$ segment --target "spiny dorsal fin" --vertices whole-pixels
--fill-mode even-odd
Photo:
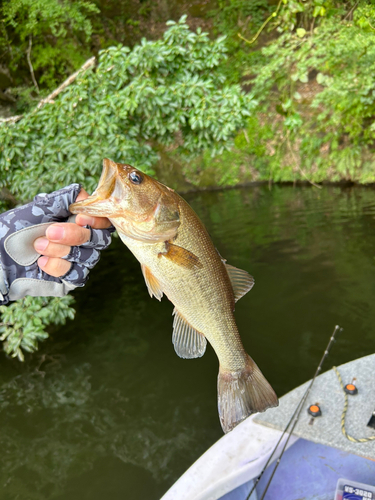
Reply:
[[[224,262],[227,271],[231,282],[234,293],[236,303],[241,297],[242,297],[249,291],[250,291],[254,284],[254,278],[244,270],[239,269]]]
[[[173,262],[179,265],[188,269],[201,268],[203,267],[198,257],[190,251],[183,248],[179,246],[166,241],[165,246],[166,252],[160,252],[158,255],[159,258],[164,257],[169,259]]]
[[[154,296],[160,301],[163,295],[163,292],[160,286],[160,285],[159,281],[155,278],[147,266],[141,264],[141,267],[144,278],[151,298]]]
[[[175,308],[173,312],[174,317],[172,342],[173,342],[175,351],[180,358],[189,359],[200,357],[202,357],[205,352],[207,343],[205,336],[191,327]]]

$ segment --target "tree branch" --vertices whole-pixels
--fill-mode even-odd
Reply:
[[[29,44],[28,49],[26,53],[27,57],[27,60],[29,67],[32,80],[38,94],[40,93],[38,84],[36,80],[33,68],[31,61],[31,57],[32,39],[32,35],[30,35],[29,38]]]
[[[77,78],[79,74],[88,69],[94,66],[96,62],[96,57],[94,56],[85,62],[82,67],[69,77],[56,89],[44,99],[41,100],[37,106],[37,109],[41,108],[44,104],[49,103],[53,103],[53,99],[59,94]]]
[[[344,20],[348,19],[348,21],[350,17],[353,13],[355,9],[358,5],[359,4],[359,0],[357,0],[357,1],[344,18]]]
[[[81,73],[94,66],[96,62],[96,57],[94,56],[88,60],[83,64],[79,70],[78,70],[64,81],[61,85],[45,98],[41,100],[38,104],[35,109],[40,109],[43,105],[48,103],[53,104],[54,100],[53,99],[57,96],[77,78]],[[6,118],[0,118],[0,123],[12,122],[14,123],[20,120],[24,115],[16,115]]]
[[[262,25],[259,29],[257,33],[255,35],[250,41],[248,40],[239,33],[237,33],[237,36],[248,44],[251,44],[255,42],[265,27],[272,19],[276,18],[280,9],[283,0],[279,0],[276,11],[271,14]]]

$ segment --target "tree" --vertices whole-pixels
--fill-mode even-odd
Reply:
[[[157,146],[178,143],[181,154],[190,157],[209,149],[213,155],[231,146],[231,139],[239,128],[243,126],[255,105],[254,97],[243,92],[239,85],[227,85],[220,68],[226,53],[224,37],[211,41],[206,33],[190,31],[184,15],[178,23],[170,21],[162,39],[155,41],[143,41],[131,50],[125,46],[112,47],[101,52],[96,68],[85,71],[54,100],[37,107],[17,121],[6,121],[0,127],[1,156],[0,161],[0,187],[7,188],[19,201],[27,201],[40,191],[51,191],[73,182],[82,182],[88,191],[95,189],[99,177],[103,157],[107,156],[118,162],[129,163],[153,175],[152,165],[158,160]],[[37,348],[37,341],[46,337],[45,328],[47,322],[40,315],[52,322],[51,307],[60,322],[73,315],[69,297],[61,299],[26,299],[0,310],[5,316],[1,330],[6,352],[23,359],[22,349],[31,352]],[[31,318],[28,312],[32,306],[44,311]]]
[[[23,85],[25,80],[32,80],[34,88],[29,88],[28,92],[33,90],[39,93],[39,86],[50,87],[58,83],[57,79],[81,64],[90,53],[82,42],[88,41],[92,33],[92,27],[89,15],[100,11],[95,4],[86,0],[73,1],[69,0],[5,0],[0,7],[1,18],[0,31],[0,43],[2,63],[6,63],[14,77],[16,85]],[[39,79],[35,73],[39,73]]]
[[[365,0],[340,2],[335,0],[280,0],[270,27],[278,29],[279,35],[258,51],[258,62],[245,68],[245,74],[250,75],[252,90],[259,102],[258,115],[265,126],[258,125],[255,129],[258,147],[262,144],[268,155],[262,155],[261,161],[268,165],[264,176],[277,181],[291,181],[308,179],[315,182],[349,180],[362,183],[373,183],[375,179],[374,163],[375,117],[375,27],[375,2]]]

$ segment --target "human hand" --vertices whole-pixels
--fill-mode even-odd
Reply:
[[[88,194],[77,184],[73,184],[58,191],[48,194],[37,195],[31,203],[11,210],[0,215],[0,303],[4,304],[11,300],[16,300],[27,295],[36,296],[62,296],[78,286],[83,286],[87,279],[89,271],[98,261],[100,256],[99,250],[105,249],[111,242],[111,234],[114,230],[106,219],[98,218],[88,220],[83,214],[78,220],[79,224],[68,222],[71,215],[68,209],[69,205],[78,199],[84,199]],[[88,222],[93,223],[94,229],[82,227]],[[58,239],[58,232],[63,229],[63,238]],[[44,243],[45,248],[41,257],[40,247]],[[75,243],[82,243],[78,247]]]
[[[42,255],[37,261],[39,268],[49,275],[56,277],[64,276],[71,269],[71,262],[65,258],[72,252],[72,247],[83,245],[89,241],[92,235],[91,230],[83,226],[89,226],[93,229],[106,229],[112,226],[108,218],[100,217],[91,217],[80,214],[77,215],[74,223],[67,222],[53,224],[46,229],[45,236],[38,238],[34,241],[34,247],[37,252]],[[90,195],[82,188],[75,201],[80,201],[85,199]]]

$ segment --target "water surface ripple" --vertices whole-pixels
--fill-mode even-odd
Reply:
[[[160,303],[149,297],[137,262],[118,239],[103,255],[86,288],[76,292],[78,318],[64,327],[56,328],[38,353],[29,357],[23,365],[2,355],[0,375],[0,500],[103,500],[156,500],[191,463],[222,435],[216,408],[217,359],[210,346],[202,360],[181,360],[175,355],[171,341],[173,306],[165,299]],[[188,200],[205,223],[219,251],[231,264],[248,270],[255,278],[255,288],[236,305],[236,317],[244,344],[280,395],[311,378],[335,323],[345,328],[324,369],[373,352],[375,320],[375,190],[368,188],[326,188],[260,187],[189,195]]]

